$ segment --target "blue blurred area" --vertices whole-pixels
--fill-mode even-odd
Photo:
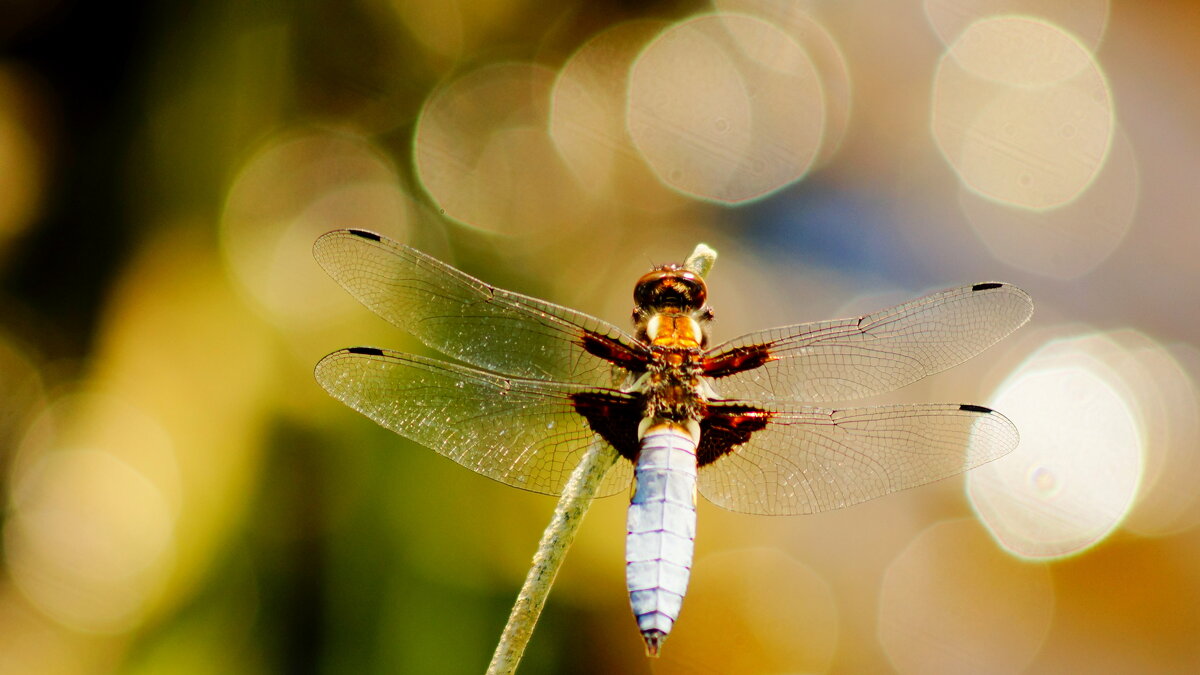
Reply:
[[[879,196],[814,177],[768,198],[731,212],[742,240],[749,246],[753,246],[764,259],[780,264],[828,268],[831,272],[845,278],[851,286],[876,287],[883,281],[919,287],[930,282],[930,275],[920,261],[910,254],[910,250],[894,220],[894,211]]]

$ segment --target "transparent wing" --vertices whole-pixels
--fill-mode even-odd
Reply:
[[[840,508],[948,477],[1005,455],[1017,446],[1019,438],[1016,428],[1004,415],[980,406],[948,404],[924,404],[836,410],[802,407],[793,412],[771,412],[772,422],[752,436],[747,443],[700,469],[699,490],[706,498],[727,509],[754,514],[806,514]]]
[[[597,391],[589,387],[508,378],[407,354],[369,348],[354,348],[334,352],[316,364],[316,379],[331,395],[390,430],[426,446],[468,468],[507,485],[545,494],[559,494],[590,443],[601,441],[572,406],[571,393]],[[633,470],[627,461],[617,461],[603,482],[597,496],[606,496],[629,488]],[[605,390],[606,396],[625,397],[619,392]]]
[[[1024,324],[1032,314],[1033,302],[1023,290],[1003,283],[982,283],[943,291],[865,316],[787,326],[751,333],[709,350],[709,361],[733,358],[764,365],[714,380],[714,386],[722,397],[761,400],[789,399],[814,403],[854,399],[891,391],[968,360]]]
[[[314,256],[322,267],[355,298],[390,322],[406,330],[432,348],[476,366],[519,377],[566,381],[606,386],[618,383],[625,373],[616,373],[611,363],[584,350],[586,340],[611,341],[629,345],[634,341],[613,325],[583,313],[533,298],[493,287],[412,248],[357,230],[337,230],[321,236],[314,245]]]

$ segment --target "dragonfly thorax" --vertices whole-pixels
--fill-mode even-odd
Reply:
[[[681,313],[657,313],[650,316],[646,322],[644,328],[647,341],[654,347],[693,349],[703,346],[706,341],[706,336],[699,320],[689,315]]]
[[[702,351],[698,348],[670,348],[652,347],[652,359],[641,383],[645,418],[665,420],[679,423],[702,419],[705,410],[708,387],[707,380],[702,374]]]

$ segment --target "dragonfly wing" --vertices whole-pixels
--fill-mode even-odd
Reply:
[[[743,444],[720,455],[701,438],[699,490],[708,499],[729,510],[758,514],[806,514],[840,508],[948,477],[1008,454],[1018,445],[1017,428],[1002,414],[981,406],[949,404],[897,405],[841,410],[802,407],[790,412],[771,411],[767,405],[739,403],[730,405],[738,419],[748,416],[747,410],[756,409],[764,422],[759,430],[747,433]],[[711,403],[710,415],[721,417],[721,403]]]
[[[969,359],[1024,324],[1032,314],[1033,300],[1018,287],[1000,283],[981,283],[940,292],[862,317],[793,325],[752,333],[711,349],[707,358],[716,390],[726,399],[772,400],[785,399],[816,403],[854,399],[892,391]]]
[[[495,288],[423,253],[368,232],[357,230],[337,230],[321,236],[314,245],[314,256],[322,267],[355,298],[390,322],[406,330],[432,348],[476,366],[519,377],[609,386],[619,383],[626,371],[614,368],[611,361],[629,357],[634,341],[613,325],[583,313],[531,297]],[[607,354],[609,361],[595,354]]]
[[[403,353],[371,348],[352,348],[334,352],[316,364],[316,379],[331,395],[390,430],[426,446],[468,468],[507,485],[545,494],[560,494],[572,472],[591,442],[603,442],[576,410],[573,396],[602,394],[608,403],[632,401],[626,393],[581,386],[510,378]],[[628,462],[620,461],[609,471],[597,495],[606,496],[629,488],[633,470]]]

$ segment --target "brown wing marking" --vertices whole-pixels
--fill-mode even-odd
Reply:
[[[581,335],[580,343],[586,352],[605,360],[615,365],[634,372],[644,372],[652,357],[649,351],[639,345],[630,345],[620,340],[591,331],[583,331]]]
[[[710,403],[707,408],[707,415],[701,422],[701,435],[697,453],[697,462],[700,467],[704,467],[748,442],[754,433],[765,428],[775,414],[770,411],[752,405],[731,403]]]
[[[637,430],[643,416],[643,405],[639,399],[631,395],[594,391],[571,393],[570,398],[577,413],[585,418],[590,428],[616,449],[621,456],[631,461],[636,461],[640,446],[637,436]]]
[[[770,352],[771,343],[764,343],[737,347],[711,357],[705,358],[702,363],[702,369],[706,377],[719,378],[758,368],[775,359]]]

